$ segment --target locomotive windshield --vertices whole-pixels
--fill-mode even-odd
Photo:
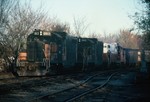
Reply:
[[[35,35],[40,35],[40,32],[39,31],[35,31],[34,34]]]

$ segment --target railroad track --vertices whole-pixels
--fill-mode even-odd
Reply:
[[[46,77],[36,78],[32,80],[33,79],[26,79],[28,80],[26,83],[26,81],[22,83],[10,84],[5,87],[6,91],[4,95],[2,94],[0,94],[0,101],[6,102],[9,101],[13,101],[13,100],[18,102],[23,101],[23,102],[44,101],[58,101],[56,100],[58,99],[54,97],[60,97],[58,100],[62,101],[61,97],[62,97],[64,101],[70,100],[68,99],[72,97],[72,90],[78,90],[78,88],[80,92],[76,91],[75,93],[80,94],[83,92],[95,87],[95,85],[91,86],[87,84],[93,83],[92,80],[96,80],[98,79],[94,79],[99,76],[100,80],[102,80],[103,81],[107,79],[102,77],[104,75],[105,77],[106,73],[112,73],[112,71],[104,71],[102,72],[91,73],[85,74],[74,74],[68,75],[54,76],[50,78]],[[70,97],[66,97],[67,96],[69,96],[69,95],[66,94],[66,96],[64,93],[70,93]],[[17,80],[23,79],[25,78],[20,78]],[[65,96],[65,98],[64,98],[64,94]],[[100,84],[102,84],[101,82]],[[1,88],[3,88],[2,86]]]
[[[78,95],[76,95],[76,96],[71,98],[67,100],[64,101],[69,102],[75,101],[81,98],[82,97],[86,96],[88,94],[95,92],[97,90],[103,88],[106,84],[107,86],[107,84],[110,80],[116,73],[116,72],[112,74],[106,79],[107,80],[103,82],[105,83],[101,83],[103,84],[97,86],[82,93]]]
[[[41,96],[42,95],[47,93],[45,92],[48,92],[53,93],[57,91],[57,90],[64,89],[64,87],[61,87],[59,86],[62,84],[67,86],[65,87],[69,86],[68,83],[69,83],[73,86],[79,83],[80,81],[78,80],[83,80],[88,77],[86,76],[92,76],[90,75],[94,73],[91,73],[86,74],[84,73],[80,74],[60,75],[58,76],[42,77],[20,77],[16,79],[15,78],[11,79],[9,78],[4,80],[0,80],[1,81],[0,88],[1,93],[0,94],[0,101],[1,101],[5,102],[14,100],[19,102],[22,101],[26,101],[32,98]],[[61,88],[57,89],[59,87],[60,87]]]
[[[28,102],[32,102],[37,101],[35,102],[47,101],[60,102],[58,101],[63,102],[61,101],[71,102],[80,98],[88,94],[93,92],[94,91],[103,87],[109,82],[113,75],[115,75],[116,72],[112,74],[112,72],[107,75],[106,76],[106,72],[102,73],[99,73],[92,76],[88,78],[81,83],[74,86],[70,88],[65,89],[52,94],[48,93],[47,93],[43,95],[27,101]],[[100,80],[103,81],[99,83],[101,84],[95,84],[97,85],[91,84],[95,82],[91,82],[93,79],[96,80],[98,79],[94,79],[99,76],[98,81],[100,77]]]

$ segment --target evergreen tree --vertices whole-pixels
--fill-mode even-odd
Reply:
[[[136,19],[135,20],[135,24],[137,24],[138,28],[142,30],[143,32],[143,47],[146,49],[150,49],[150,0],[142,0],[142,3],[146,4],[145,5],[145,10],[141,12],[143,13],[141,14],[136,12],[135,15]]]

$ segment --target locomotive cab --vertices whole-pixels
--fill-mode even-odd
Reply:
[[[110,65],[116,67],[119,65],[120,65],[120,47],[118,43],[104,43],[103,46],[103,63],[105,68],[107,64],[107,67],[110,67]]]

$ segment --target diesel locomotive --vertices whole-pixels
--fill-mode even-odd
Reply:
[[[104,43],[95,38],[89,38],[75,37],[70,35],[65,32],[52,32],[41,30],[36,30],[27,37],[26,50],[21,52],[20,53],[17,62],[17,72],[19,76],[36,76],[47,75],[55,73],[60,73],[68,71],[79,71],[96,70],[107,69],[112,67],[113,66],[118,66],[135,65],[137,64],[139,55],[139,50],[137,49],[130,49],[121,47],[118,43]]]

